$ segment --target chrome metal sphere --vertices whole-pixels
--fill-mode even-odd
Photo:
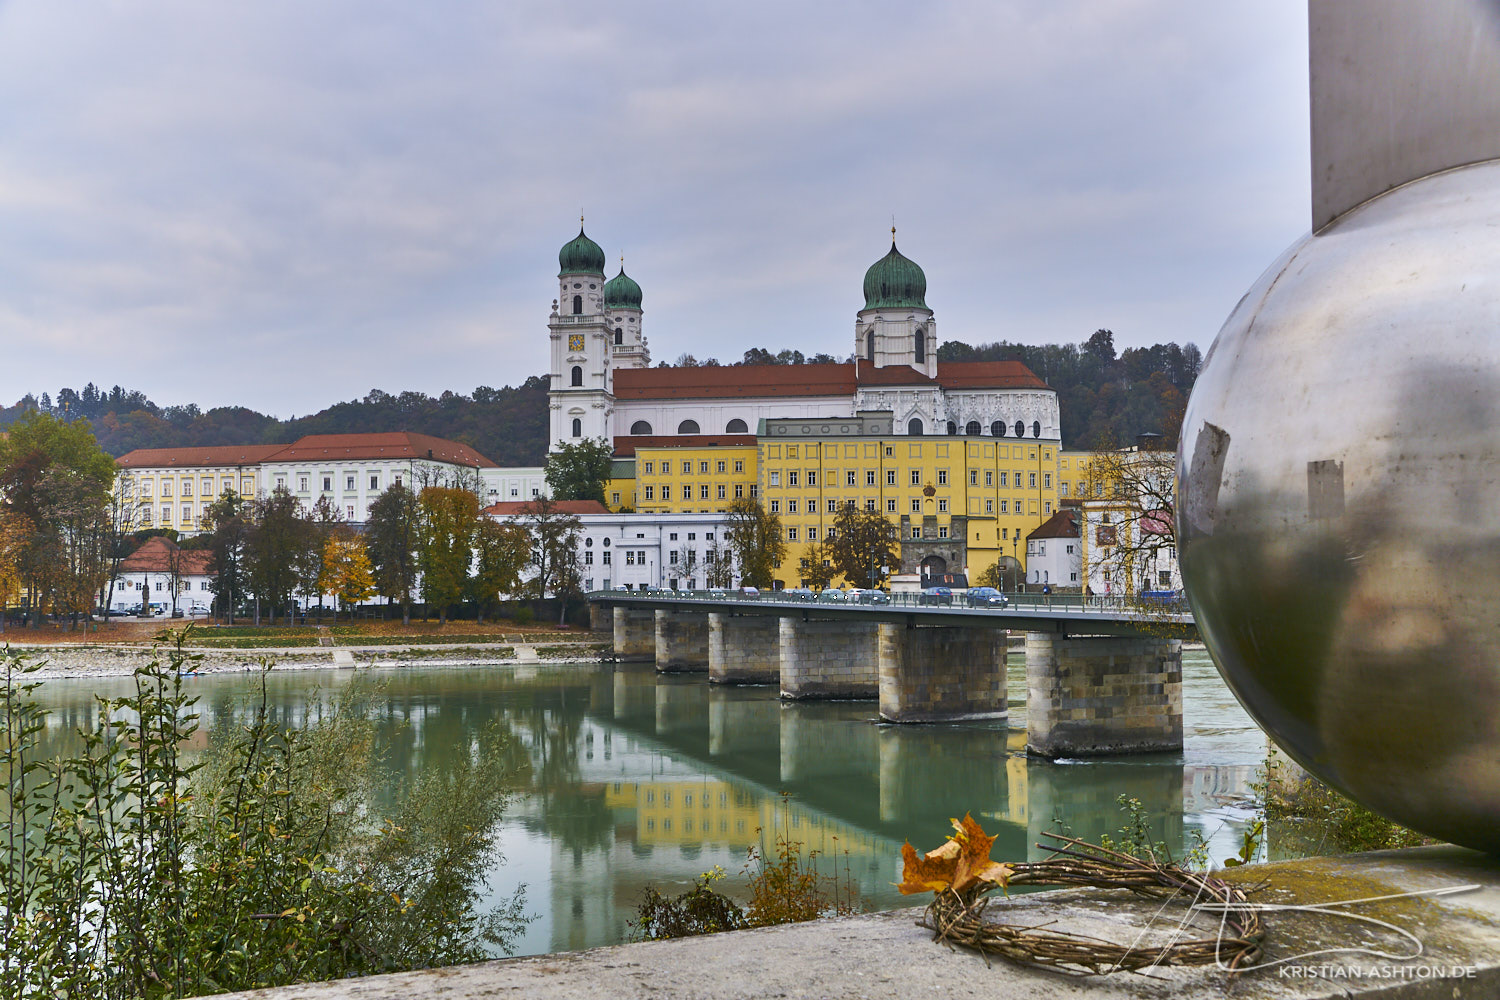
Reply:
[[[1186,411],[1178,457],[1177,539],[1188,595],[1209,650],[1227,682],[1256,721],[1303,766],[1353,799],[1409,827],[1470,847],[1500,853],[1500,160],[1425,177],[1364,204],[1286,251],[1239,302],[1210,350]]]

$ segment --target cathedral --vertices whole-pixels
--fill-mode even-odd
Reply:
[[[920,267],[897,250],[893,237],[890,252],[869,267],[863,281],[863,306],[856,315],[849,363],[651,369],[649,348],[643,331],[642,287],[622,270],[606,281],[604,251],[581,230],[559,253],[559,292],[549,320],[551,354],[550,433],[552,448],[584,438],[602,438],[628,448],[631,439],[755,434],[761,420],[777,418],[834,418],[878,411],[890,414],[895,434],[1058,439],[1059,424],[1056,394],[1024,366],[1015,362],[939,362],[936,320],[926,301],[926,276]]]

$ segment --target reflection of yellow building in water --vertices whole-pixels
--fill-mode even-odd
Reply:
[[[744,787],[721,781],[663,781],[644,783],[612,783],[606,791],[605,802],[613,810],[635,810],[637,843],[652,845],[720,845],[740,850],[766,845],[774,850],[773,838],[783,838],[799,846],[803,857],[815,852],[826,857],[882,858],[890,852],[888,842],[783,797],[755,793]]]

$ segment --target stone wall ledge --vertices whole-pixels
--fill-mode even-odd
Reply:
[[[1024,968],[993,957],[991,968],[974,952],[951,951],[914,923],[921,911],[913,909],[666,942],[637,944],[231,995],[247,1000],[380,1000],[413,997],[470,1000],[503,996],[541,1000],[644,1000],[648,998],[841,998],[981,996],[998,1000],[1162,998],[1205,1000],[1227,996],[1300,1000],[1359,997],[1387,1000],[1475,1000],[1500,996],[1500,860],[1460,848],[1438,847],[1286,862],[1241,869],[1230,877],[1272,882],[1258,898],[1271,903],[1319,903],[1477,883],[1479,891],[1349,908],[1400,925],[1423,941],[1424,954],[1407,962],[1344,954],[1322,955],[1286,964],[1298,975],[1267,967],[1233,976],[1211,968],[1165,968],[1148,973],[1077,978]],[[1037,893],[993,901],[988,918],[1111,937],[1115,941],[1153,919],[1170,929],[1179,912],[1117,892],[1083,890]],[[1358,924],[1323,914],[1279,912],[1268,914],[1267,959],[1370,941]],[[1372,945],[1394,953],[1410,944],[1384,934]]]

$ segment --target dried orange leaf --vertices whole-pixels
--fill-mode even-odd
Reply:
[[[942,892],[952,883],[956,861],[951,858],[935,858],[932,854],[919,855],[909,842],[903,845],[903,879],[897,889],[903,894],[914,894],[924,892]]]

